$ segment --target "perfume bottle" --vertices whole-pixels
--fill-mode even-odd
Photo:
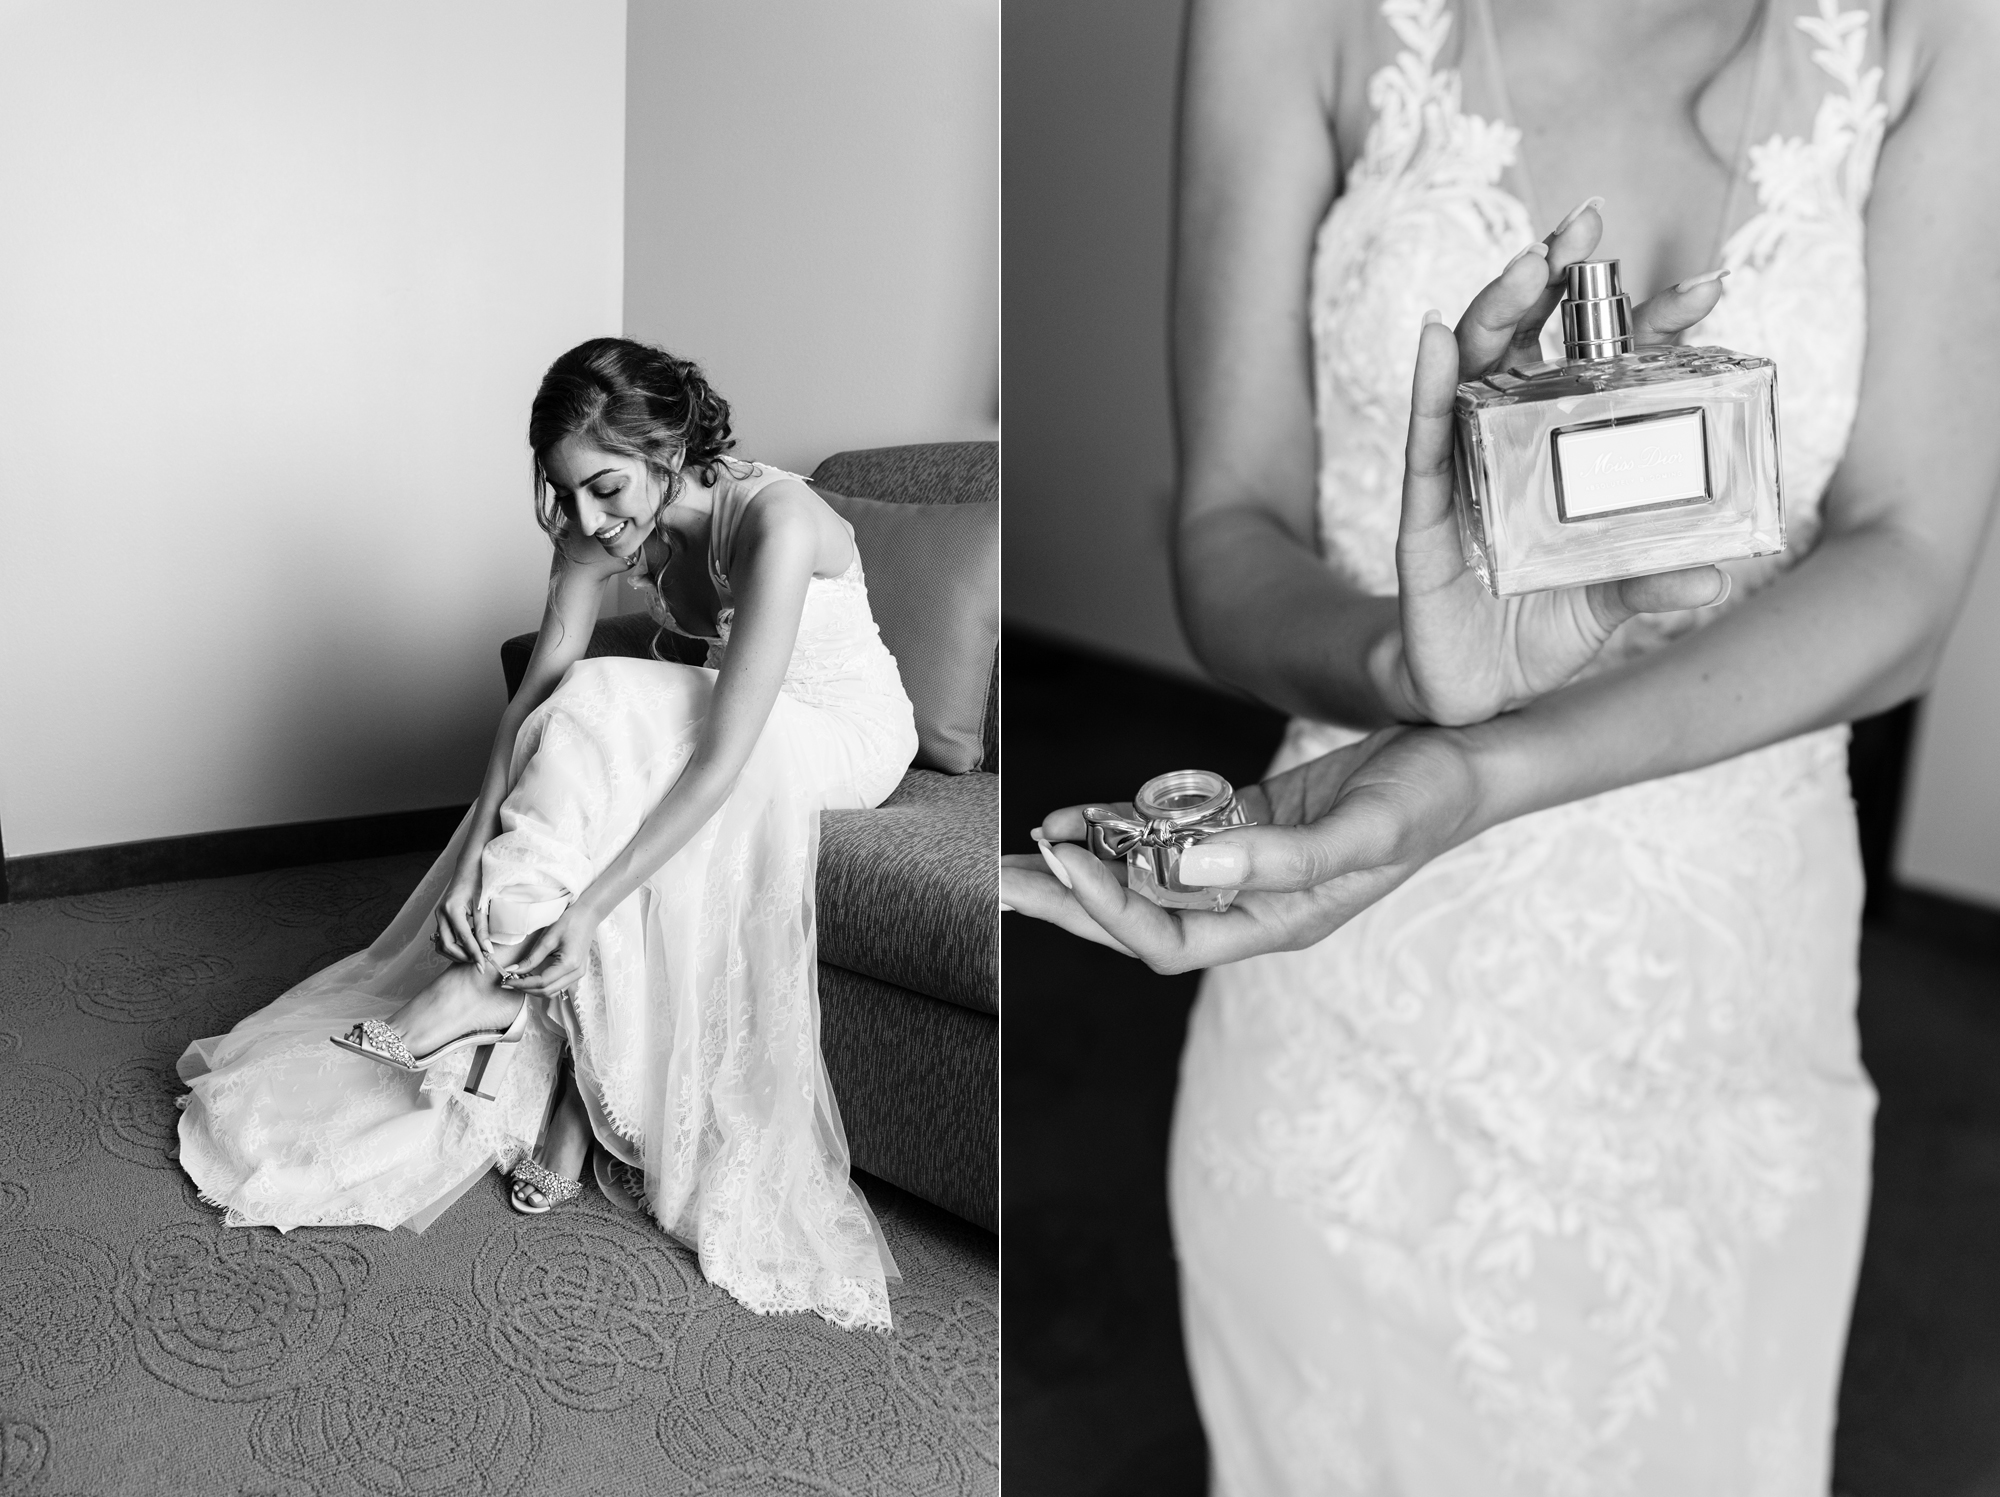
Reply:
[[[1183,770],[1158,776],[1143,784],[1133,801],[1136,821],[1124,818],[1106,806],[1088,806],[1082,809],[1088,826],[1087,846],[1100,860],[1127,862],[1127,888],[1165,908],[1225,911],[1234,900],[1236,889],[1184,885],[1178,877],[1181,856],[1185,849],[1217,831],[1248,824],[1229,782],[1218,774],[1200,770]]]
[[[1717,347],[1634,346],[1629,299],[1620,286],[1617,260],[1569,264],[1560,308],[1567,358],[1493,373],[1457,387],[1455,500],[1465,557],[1492,593],[1500,597],[1775,553],[1784,549],[1775,372],[1773,361]]]

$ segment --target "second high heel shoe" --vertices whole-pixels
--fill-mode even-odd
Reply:
[[[402,1038],[385,1020],[371,1019],[357,1023],[343,1036],[330,1037],[336,1046],[408,1073],[421,1074],[449,1055],[468,1046],[477,1048],[463,1090],[486,1101],[494,1100],[509,1052],[498,1047],[518,1044],[526,1033],[529,1005],[525,994],[513,1020],[504,1030],[474,1030],[456,1037],[419,1056],[412,1052]]]

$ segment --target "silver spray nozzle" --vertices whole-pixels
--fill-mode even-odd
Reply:
[[[1566,356],[1572,360],[1601,359],[1634,352],[1630,298],[1622,292],[1618,260],[1574,262],[1564,269],[1565,288],[1561,311]]]

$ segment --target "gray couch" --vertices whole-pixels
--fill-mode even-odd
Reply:
[[[880,808],[823,815],[816,891],[822,1048],[857,1166],[989,1230],[998,1230],[997,905],[998,728],[996,659],[987,663],[980,768],[954,776],[914,767]],[[998,451],[995,443],[951,443],[855,451],[830,456],[811,476],[815,486],[841,494],[911,504],[992,503],[997,497]],[[586,654],[649,657],[656,631],[649,617],[634,615],[600,621]],[[524,676],[532,634],[505,641],[501,654],[510,695]],[[703,647],[666,635],[661,652],[700,664]]]

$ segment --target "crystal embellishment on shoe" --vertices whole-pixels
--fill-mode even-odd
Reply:
[[[384,1020],[372,1019],[359,1022],[344,1035],[329,1037],[336,1046],[407,1073],[421,1074],[454,1051],[471,1046],[478,1051],[468,1071],[464,1091],[485,1100],[494,1101],[504,1068],[503,1057],[512,1053],[497,1047],[517,1044],[527,1031],[529,1004],[525,994],[511,1023],[503,1030],[476,1030],[448,1040],[421,1057],[415,1055],[400,1036]]]
[[[405,1070],[416,1071],[424,1069],[396,1031],[382,1019],[368,1019],[355,1024],[343,1038],[337,1038],[333,1041],[344,1048],[376,1058]]]
[[[556,1174],[532,1158],[523,1158],[513,1169],[510,1178],[516,1186],[526,1186],[539,1192],[544,1197],[544,1204],[536,1206],[524,1202],[518,1189],[510,1191],[510,1202],[516,1210],[525,1214],[542,1214],[556,1206],[567,1204],[581,1196],[583,1188],[580,1180],[567,1179]]]

